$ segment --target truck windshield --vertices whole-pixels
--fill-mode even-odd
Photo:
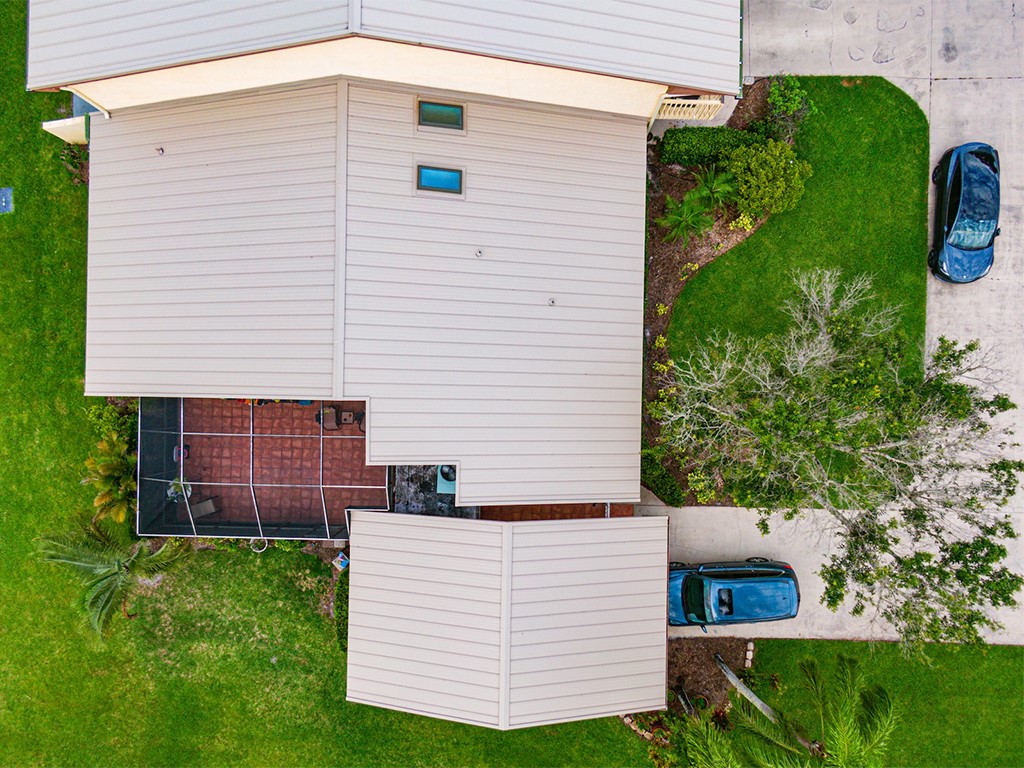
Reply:
[[[704,580],[696,576],[689,576],[684,580],[683,591],[683,604],[684,612],[688,619],[703,623],[707,622],[704,600]]]

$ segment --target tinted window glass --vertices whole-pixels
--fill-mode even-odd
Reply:
[[[420,126],[450,128],[460,130],[464,127],[463,106],[421,101],[419,105],[418,122]]]
[[[462,194],[462,183],[463,175],[461,170],[440,168],[420,165],[417,169],[417,188],[422,190],[437,191],[458,194]]]
[[[683,604],[684,612],[688,618],[693,617],[699,622],[706,622],[707,618],[704,605],[704,584],[701,579],[693,576],[690,576],[685,579],[683,587]]]

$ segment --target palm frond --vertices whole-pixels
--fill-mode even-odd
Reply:
[[[806,754],[799,741],[794,735],[788,720],[781,717],[778,723],[774,723],[757,710],[746,699],[740,699],[733,708],[733,717],[738,728],[756,742],[760,742],[762,746],[774,747],[776,751],[797,755]]]
[[[114,569],[109,573],[96,578],[86,585],[86,590],[83,597],[83,605],[87,613],[90,624],[97,633],[102,635],[108,626],[114,607],[123,602],[130,595],[131,581],[127,579],[123,569]]]
[[[143,545],[138,556],[133,565],[133,571],[140,576],[148,577],[161,573],[169,573],[179,569],[189,562],[193,556],[195,551],[191,540],[179,538],[170,538],[156,552],[150,553],[148,543]]]
[[[893,702],[888,693],[880,686],[875,685],[861,692],[860,699],[860,714],[858,721],[866,752],[869,757],[883,754],[898,721],[898,716]]]
[[[809,693],[816,710],[819,722],[818,741],[825,742],[825,721],[829,698],[827,682],[816,660],[809,658],[798,661],[798,667],[801,673],[800,687]]]
[[[85,575],[93,575],[100,574],[110,569],[112,559],[119,553],[118,549],[104,543],[71,534],[59,535],[61,536],[45,537],[39,540],[37,550],[44,561],[67,565]]]

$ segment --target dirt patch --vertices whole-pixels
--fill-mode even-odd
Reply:
[[[726,637],[703,637],[699,638],[672,639],[668,641],[667,674],[666,680],[669,688],[684,691],[693,703],[697,704],[696,697],[704,697],[708,703],[708,707],[715,710],[723,708],[728,702],[728,692],[732,688],[725,676],[714,661],[714,654],[719,653],[725,662],[735,673],[740,674],[744,668],[745,656],[748,641],[742,638]]]
[[[694,168],[660,164],[657,147],[652,142],[648,152],[649,195],[647,205],[647,275],[645,317],[645,361],[644,392],[645,402],[653,402],[664,382],[654,366],[668,362],[667,333],[675,301],[686,285],[700,269],[750,236],[766,221],[767,217],[757,220],[750,230],[728,228],[737,215],[732,209],[718,215],[712,229],[702,238],[692,238],[685,249],[678,243],[665,243],[663,230],[653,222],[664,215],[666,194],[679,201],[695,187]],[[761,79],[744,89],[744,98],[737,106],[728,123],[730,127],[741,129],[767,114],[768,79]],[[645,410],[643,427],[646,444],[657,445],[660,428]],[[687,488],[686,479],[688,468],[679,466],[674,460],[665,465],[683,488]],[[687,503],[694,504],[696,499],[690,498]]]
[[[767,99],[768,99],[770,80],[766,78],[756,80],[752,85],[743,87],[743,98],[737,102],[735,109],[726,124],[729,127],[741,130],[747,129],[751,123],[766,116],[768,109]]]

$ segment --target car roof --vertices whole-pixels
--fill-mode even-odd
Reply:
[[[759,577],[733,580],[709,578],[709,598],[711,613],[710,619],[716,622],[745,621],[754,621],[795,616],[798,607],[797,588],[792,579],[787,577]],[[731,612],[724,610],[720,594],[721,590],[731,590]]]

